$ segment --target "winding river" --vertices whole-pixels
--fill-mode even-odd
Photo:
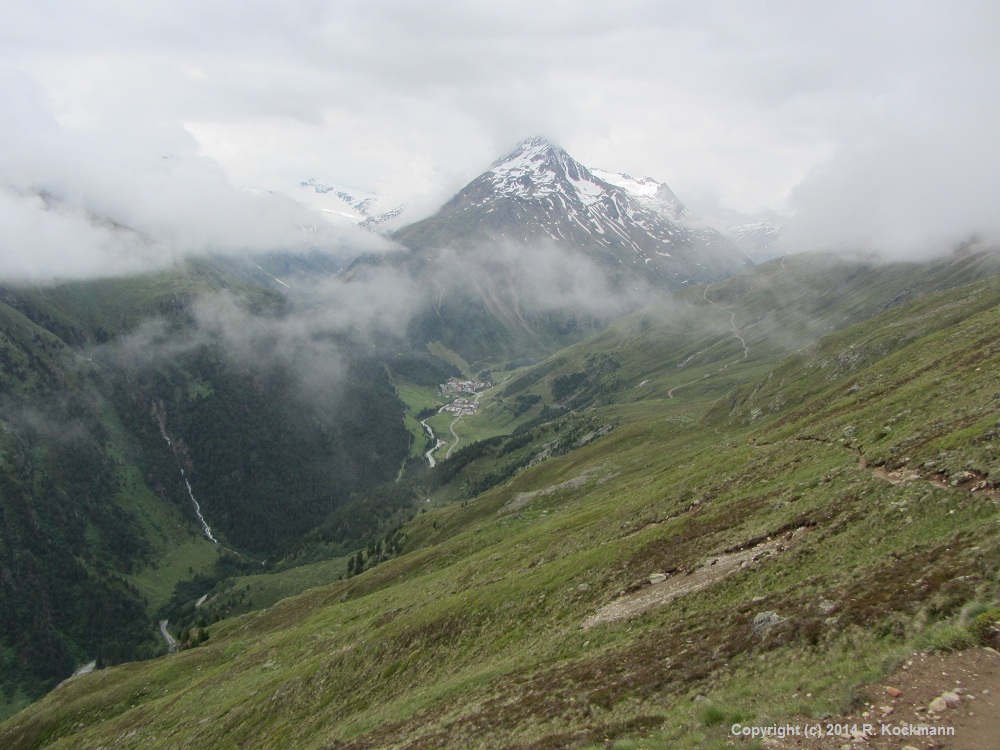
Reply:
[[[425,419],[420,422],[428,434],[431,441],[434,445],[424,453],[426,459],[428,460],[429,466],[433,468],[437,464],[433,454],[437,449],[446,444],[444,440],[435,437],[434,432]]]

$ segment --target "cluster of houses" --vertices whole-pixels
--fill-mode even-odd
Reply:
[[[462,380],[452,377],[445,383],[439,386],[441,393],[446,396],[450,396],[463,393],[475,394],[487,388],[489,384],[485,381],[473,380]]]
[[[489,386],[488,382],[476,380],[462,380],[452,377],[445,383],[439,386],[442,395],[446,397],[455,397],[451,402],[442,407],[443,410],[459,415],[475,414],[477,406],[474,400],[457,394],[468,394],[473,395],[477,394]]]
[[[457,415],[475,414],[477,406],[473,400],[462,397],[458,397],[450,403],[441,408],[445,411],[451,412]]]

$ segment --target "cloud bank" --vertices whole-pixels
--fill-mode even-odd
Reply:
[[[127,274],[165,266],[189,255],[207,253],[249,253],[276,250],[304,251],[317,249],[346,254],[391,249],[393,244],[357,227],[328,225],[321,216],[284,195],[236,187],[219,163],[201,154],[196,140],[180,126],[118,123],[113,127],[79,127],[62,124],[46,106],[44,94],[25,77],[7,70],[0,78],[0,96],[9,105],[0,124],[0,277],[9,281],[39,281]]]

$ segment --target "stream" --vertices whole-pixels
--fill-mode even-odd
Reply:
[[[219,544],[218,540],[213,535],[210,527],[202,514],[200,506],[194,495],[189,481],[184,470],[181,466],[180,471],[181,476],[185,483],[188,494],[194,506],[197,517],[202,528],[204,536],[214,544]],[[172,448],[172,442],[166,433],[165,426],[161,418],[159,422],[161,433],[168,446]]]
[[[426,420],[422,420],[420,423],[425,429],[434,445],[429,450],[425,452],[425,457],[428,461],[431,468],[432,468],[437,464],[432,454],[446,442],[439,438],[435,439],[434,433],[431,427],[427,425]]]
[[[185,483],[190,499],[194,505],[196,514],[201,525],[206,538],[215,544],[218,544],[218,540],[213,536],[211,529],[204,518],[201,512],[200,505],[193,495],[191,486],[186,476],[183,467],[180,471]]]

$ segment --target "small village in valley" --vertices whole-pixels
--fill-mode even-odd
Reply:
[[[439,386],[441,394],[446,398],[453,398],[451,402],[442,407],[442,409],[460,416],[475,413],[477,408],[476,400],[467,396],[474,397],[489,386],[489,382],[477,380],[462,380],[451,376],[448,381]]]

